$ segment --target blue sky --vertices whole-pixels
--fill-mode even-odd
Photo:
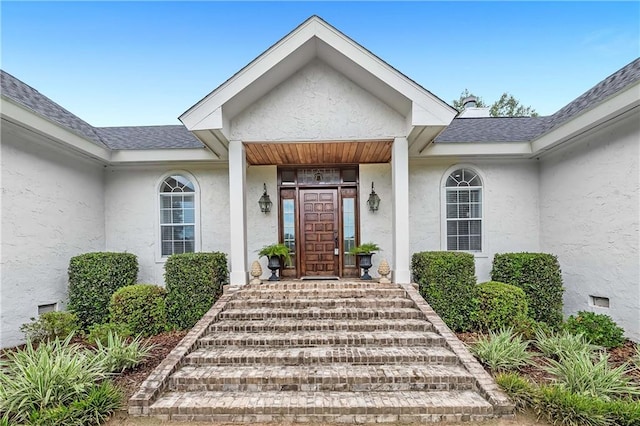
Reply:
[[[551,114],[603,79],[640,55],[640,2],[340,2],[30,2],[1,2],[1,67],[93,125],[98,126],[178,124],[178,116],[310,16],[316,14],[445,101],[451,103],[466,87],[490,103],[507,91],[543,115]]]

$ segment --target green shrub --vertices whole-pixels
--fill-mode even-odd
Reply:
[[[562,323],[562,309],[563,305],[562,298],[563,293],[562,280],[559,264],[555,255],[540,253],[506,253],[504,254],[495,254],[491,276],[492,280],[511,284],[523,289],[526,295],[529,308],[529,316],[537,321],[545,322],[554,328]]]
[[[165,280],[167,291],[166,303],[168,320],[170,327],[181,329],[191,328],[211,307],[222,293],[223,286],[228,282],[228,271],[226,254],[218,252],[211,253],[189,253],[173,255],[168,258],[165,264]]]
[[[122,287],[112,294],[109,306],[110,317],[112,322],[118,325],[126,327],[131,333],[135,335],[139,334],[147,337],[158,334],[167,330],[167,318],[165,301],[166,293],[165,289],[156,285],[146,284],[137,284],[123,287]]]
[[[97,252],[95,253],[88,253],[71,258],[69,268],[69,309],[77,314],[82,328],[87,329],[90,325],[108,322],[108,307],[111,296],[118,288],[136,283],[138,268],[138,263],[135,255],[127,253]]]
[[[107,340],[104,344],[100,341],[96,342],[97,348],[94,356],[99,364],[107,371],[111,373],[119,373],[137,366],[149,356],[152,346],[148,346],[143,343],[139,336],[131,341],[123,337],[119,337],[117,333],[108,332]]]
[[[538,322],[527,316],[519,316],[515,321],[513,328],[515,333],[521,336],[524,340],[528,340],[530,341],[535,339],[536,333],[540,332],[548,334],[551,334],[553,331],[547,323],[543,322]]]
[[[112,333],[118,334],[121,338],[129,338],[132,334],[128,327],[124,325],[108,322],[110,323],[99,324],[89,327],[89,332],[87,337],[87,341],[92,344],[96,344],[100,341],[103,345],[107,343],[109,334]]]
[[[0,360],[0,414],[8,419],[10,424],[27,422],[33,413],[45,409],[53,409],[86,398],[96,384],[106,378],[108,374],[99,360],[88,351],[70,342],[71,335],[64,340],[53,340],[40,343],[36,349],[29,340],[24,348],[6,354],[6,360]]]
[[[607,315],[584,311],[579,311],[575,316],[573,315],[568,318],[564,326],[565,329],[575,334],[582,333],[592,344],[602,346],[608,348],[620,347],[624,342],[624,330],[620,327]]]
[[[23,324],[19,329],[24,332],[27,339],[33,342],[37,342],[45,340],[60,339],[64,339],[69,335],[78,331],[79,326],[78,322],[78,318],[73,312],[57,311],[52,312],[47,312],[40,315],[36,321],[35,317],[30,319],[34,322]]]
[[[527,299],[523,290],[515,286],[498,282],[491,281],[482,283],[477,286],[479,306],[475,323],[477,328],[481,330],[496,330],[507,327],[515,327],[527,316],[528,308]]]
[[[549,334],[539,329],[536,333],[535,345],[545,356],[556,359],[562,355],[567,356],[577,353],[584,353],[591,354],[595,351],[601,349],[599,346],[590,344],[582,333],[574,334],[565,330],[557,333],[553,332]]]
[[[523,341],[520,336],[514,334],[513,329],[507,328],[496,332],[490,331],[488,336],[483,336],[470,347],[471,352],[485,365],[494,373],[504,371],[515,370],[529,363],[532,358],[531,354],[527,351],[528,341]]]
[[[70,404],[32,412],[29,423],[34,425],[43,426],[56,426],[60,425],[71,426],[79,426],[100,425],[112,414],[121,407],[123,399],[123,392],[109,381],[104,381],[90,389],[87,395],[81,399],[74,401]]]
[[[545,371],[553,376],[557,383],[562,387],[573,393],[606,399],[631,395],[640,395],[640,387],[632,383],[627,375],[628,364],[624,364],[618,367],[612,368],[609,364],[608,356],[604,353],[595,359],[590,352],[578,352],[567,354],[560,354],[559,360],[547,359],[546,364],[542,366]]]
[[[522,412],[534,405],[537,390],[536,385],[532,383],[527,379],[514,372],[505,372],[503,373],[498,373],[495,377],[496,382],[514,402],[516,410]]]
[[[539,390],[539,394],[534,409],[539,419],[546,419],[552,424],[556,425],[577,426],[613,426],[618,424],[612,422],[611,417],[608,415],[606,402],[600,399],[573,393],[559,386],[542,386]]]
[[[458,252],[420,252],[412,255],[412,271],[415,282],[419,284],[420,293],[433,309],[453,331],[466,331],[471,329],[477,312],[476,284],[474,256],[468,253]]]

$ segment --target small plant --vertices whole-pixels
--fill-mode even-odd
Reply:
[[[78,318],[74,313],[62,311],[55,311],[41,314],[38,319],[30,318],[33,322],[24,324],[19,329],[24,332],[27,339],[33,342],[37,342],[45,340],[64,339],[70,334],[74,333],[79,329]]]
[[[29,340],[25,348],[6,353],[6,360],[0,361],[0,412],[8,419],[10,424],[28,422],[33,412],[54,408],[63,405],[68,405],[87,396],[96,385],[108,376],[101,362],[78,345],[69,343],[73,335],[69,335],[65,340],[42,341],[36,348]]]
[[[532,357],[527,348],[529,343],[514,333],[512,328],[507,328],[496,332],[490,331],[488,336],[483,336],[474,344],[470,348],[472,353],[493,372],[500,372],[504,371],[515,370],[529,363]]]
[[[112,322],[121,326],[128,328],[131,333],[136,335],[139,334],[146,337],[158,334],[167,330],[167,319],[165,299],[166,293],[165,289],[156,285],[146,284],[135,284],[137,285],[126,286],[119,289],[111,296],[111,300],[109,306],[110,317]]]
[[[275,256],[275,257],[279,257],[284,259],[286,265],[291,265],[291,260],[290,251],[288,247],[284,244],[280,243],[274,243],[276,244],[267,245],[263,247],[257,252],[260,257],[264,256],[268,258]]]
[[[558,361],[551,359],[547,359],[547,364],[540,367],[553,376],[558,384],[572,393],[606,399],[623,396],[634,395],[640,395],[640,387],[632,383],[627,375],[628,363],[615,368],[610,367],[607,354],[601,354],[596,359],[588,351],[568,354],[561,354]]]
[[[348,253],[352,255],[363,254],[371,254],[375,252],[377,252],[381,250],[379,246],[375,243],[371,242],[367,242],[351,248],[348,252]]]
[[[496,330],[507,327],[514,327],[526,317],[528,309],[527,298],[523,290],[518,287],[500,282],[491,281],[482,283],[477,286],[479,306],[476,318],[476,327],[480,330]]]
[[[107,344],[109,333],[119,334],[118,335],[123,338],[127,338],[131,337],[132,333],[126,325],[118,324],[111,322],[108,323],[95,325],[89,328],[89,332],[87,337],[87,341],[92,344],[97,344],[97,342],[101,342],[103,345]]]
[[[496,382],[509,396],[513,400],[518,411],[522,412],[534,404],[537,389],[535,384],[532,383],[527,379],[514,372],[507,372],[503,373],[498,373],[495,377]]]
[[[602,348],[596,345],[591,345],[582,333],[574,334],[566,330],[556,333],[547,333],[541,330],[537,330],[535,334],[535,345],[545,356],[556,359],[562,355],[567,356],[578,353],[585,353],[590,354]]]
[[[542,386],[539,390],[539,396],[535,404],[534,409],[539,419],[544,418],[554,425],[579,426],[612,426],[621,424],[613,422],[607,412],[606,402],[600,399],[584,395],[574,393],[562,387],[556,386]]]
[[[144,345],[140,337],[135,338],[131,342],[115,333],[109,332],[107,338],[106,345],[99,341],[96,343],[97,347],[95,355],[96,360],[107,371],[113,373],[119,373],[132,368],[138,365],[148,357],[152,347]]]
[[[602,346],[608,348],[620,347],[624,342],[624,330],[615,323],[608,315],[595,313],[586,311],[580,311],[575,315],[571,315],[567,320],[564,326],[565,329],[575,334],[582,333],[589,342],[595,345]]]
[[[632,365],[637,369],[640,370],[640,344],[636,344],[635,347],[635,354],[632,356],[631,361]]]

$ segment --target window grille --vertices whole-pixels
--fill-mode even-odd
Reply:
[[[470,169],[462,168],[455,171],[448,176],[445,187],[446,216],[446,226],[447,250],[481,252],[482,248],[482,182],[477,173]]]
[[[160,221],[161,243],[161,255],[165,257],[174,254],[186,253],[195,251],[195,207],[195,186],[187,177],[180,175],[173,175],[166,178],[160,186]]]

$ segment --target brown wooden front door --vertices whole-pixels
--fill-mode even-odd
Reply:
[[[339,268],[338,256],[336,253],[338,233],[338,202],[337,189],[300,189],[302,242],[301,247],[301,267],[303,276],[337,276]]]

